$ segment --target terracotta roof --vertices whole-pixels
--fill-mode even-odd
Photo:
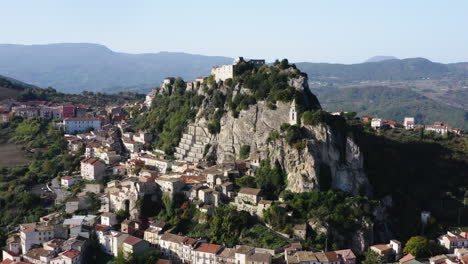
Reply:
[[[343,250],[339,250],[334,252],[339,255],[343,258],[347,260],[354,259],[356,259],[356,257],[352,250],[350,249],[347,249]]]
[[[1,264],[9,264],[13,263],[13,260],[9,259],[6,259],[1,262],[0,263]]]
[[[155,263],[158,264],[171,264],[172,262],[170,260],[164,259],[160,259]]]
[[[411,260],[415,259],[415,257],[411,254],[409,254],[405,256],[399,260],[399,263],[404,263]]]
[[[259,194],[261,190],[260,189],[252,188],[241,188],[239,192],[240,194],[243,193],[241,194],[253,195],[257,195]]]
[[[324,253],[328,260],[328,262],[338,262],[339,260],[339,259],[338,255],[334,252],[324,252]]]
[[[127,237],[124,241],[124,243],[128,244],[133,246],[139,243],[144,240],[137,237],[131,236]]]
[[[74,178],[71,176],[65,176],[61,178],[64,180],[70,180]]]
[[[101,231],[102,232],[107,230],[108,229],[112,227],[109,226],[100,224],[96,224],[95,226],[95,230],[97,231]]]
[[[220,245],[206,243],[202,243],[194,250],[197,251],[209,253],[215,254],[223,247]]]
[[[32,226],[30,226],[20,231],[23,233],[29,233],[34,231],[36,229]]]
[[[68,258],[73,259],[79,256],[80,255],[80,251],[72,249],[68,250],[62,253],[62,255]]]
[[[19,255],[12,251],[8,250],[4,250],[5,252],[9,254],[9,255],[14,257],[18,257]]]
[[[393,248],[391,247],[387,244],[380,244],[378,245],[374,245],[370,247],[373,248],[380,250],[378,251],[385,251],[390,250]]]

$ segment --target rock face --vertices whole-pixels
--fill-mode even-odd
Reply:
[[[287,181],[287,189],[296,192],[302,192],[323,189],[323,187],[342,190],[354,194],[370,194],[370,186],[363,170],[363,157],[357,145],[350,139],[326,125],[308,126],[304,127],[303,143],[306,148],[299,150],[289,145],[285,140],[280,138],[267,143],[271,131],[279,132],[282,124],[292,122],[291,113],[292,103],[277,102],[274,110],[261,100],[246,110],[241,110],[236,118],[228,110],[220,120],[221,127],[220,132],[214,135],[209,134],[208,122],[202,113],[213,108],[209,100],[205,100],[204,105],[199,111],[198,118],[194,123],[190,124],[178,147],[175,156],[179,159],[184,159],[192,162],[204,159],[209,155],[217,158],[218,163],[238,158],[242,146],[246,145],[250,146],[251,153],[259,155],[261,159],[270,158],[271,162],[279,161],[288,176]],[[305,94],[310,92],[307,82],[307,77],[301,76],[288,80],[288,85]],[[313,95],[303,104],[310,109],[320,108],[319,103]],[[250,90],[237,85],[233,91],[234,95],[238,93],[250,94]],[[221,85],[218,89],[224,94],[227,89]]]
[[[305,137],[306,147],[300,151],[289,145],[284,139],[278,139],[267,144],[267,139],[271,131],[280,131],[281,124],[289,122],[289,111],[290,105],[285,103],[278,103],[276,111],[270,109],[261,102],[247,110],[241,112],[238,118],[233,118],[231,114],[222,118],[222,128],[220,133],[213,144],[217,146],[217,157],[219,161],[231,160],[239,155],[240,148],[244,145],[249,145],[251,150],[257,151],[262,159],[270,158],[272,162],[278,160],[287,173],[287,189],[296,192],[318,190],[323,178],[319,173],[325,173],[320,169],[324,166],[329,168],[331,179],[331,188],[345,191],[354,194],[370,194],[370,187],[363,169],[363,157],[357,145],[350,138],[341,139],[339,135],[329,127],[325,125],[311,126],[305,126],[307,133]]]

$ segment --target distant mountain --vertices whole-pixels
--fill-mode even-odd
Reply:
[[[143,87],[147,90],[149,86],[159,85],[163,78],[170,76],[179,76],[189,80],[199,76],[209,75],[211,66],[232,63],[232,58],[225,57],[206,56],[172,52],[162,52],[154,54],[132,54],[115,52],[102,45],[82,43],[66,43],[64,44],[34,45],[22,45],[0,44],[0,73],[42,87],[52,86],[60,92],[77,93],[85,90],[92,91],[119,91],[126,90],[126,87]]]
[[[329,87],[318,89],[313,89],[312,92],[316,95],[324,109],[330,111],[354,111],[361,115],[368,114],[375,115],[382,118],[396,121],[401,123],[406,116],[411,116],[415,117],[417,123],[430,124],[437,121],[445,122],[454,127],[468,129],[468,114],[464,110],[443,104],[426,97],[409,89],[396,88],[377,86],[364,87],[342,88],[333,88]]]
[[[395,60],[399,59],[393,56],[375,56],[370,58],[366,61],[365,61],[366,63],[375,62],[379,62],[389,60]]]
[[[423,58],[409,58],[411,59],[393,60],[387,60],[378,62],[354,64],[349,65],[341,64],[315,63],[304,62],[296,64],[300,69],[308,74],[311,81],[320,81],[338,83],[343,83],[357,81],[377,80],[382,81],[390,80],[395,81],[430,79],[438,79],[447,78],[455,80],[464,80],[468,78],[468,67],[467,63],[444,64],[440,63],[436,63]]]

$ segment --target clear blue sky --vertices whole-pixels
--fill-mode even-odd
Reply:
[[[70,42],[86,42],[103,44],[115,51],[134,53],[153,53],[161,51],[176,51],[207,55],[242,56],[253,58],[265,58],[269,61],[285,57],[293,61],[356,63],[375,55],[392,55],[400,58],[425,57],[435,61],[444,62],[468,61],[468,0],[462,0],[321,0],[286,1],[282,0],[165,0],[5,0],[1,2],[0,29],[0,43],[35,44]]]

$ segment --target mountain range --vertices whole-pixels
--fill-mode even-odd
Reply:
[[[151,87],[159,84],[167,76],[180,76],[186,79],[193,79],[201,75],[208,75],[212,66],[231,63],[232,59],[227,57],[205,56],[171,52],[162,52],[154,54],[134,54],[115,52],[102,45],[82,43],[66,43],[62,44],[34,45],[22,45],[0,44],[0,74],[30,83],[42,87],[53,87],[61,92],[76,93],[84,90],[97,92],[108,91],[106,92],[119,91],[131,86]],[[142,91],[151,89],[147,88]]]
[[[359,114],[378,114],[385,118],[400,121],[402,116],[411,115],[419,117],[420,122],[451,121],[453,125],[468,129],[468,62],[446,64],[434,62],[424,58],[397,59],[391,56],[376,56],[363,63],[353,64],[340,64],[299,62],[295,65],[302,71],[308,73],[311,89],[317,95],[326,110],[334,111],[338,110],[355,111]],[[104,92],[110,93],[128,91],[145,93],[160,84],[163,78],[170,76],[179,76],[187,80],[192,80],[196,77],[208,75],[212,66],[231,63],[233,59],[228,57],[195,55],[186,53],[162,52],[151,54],[134,54],[115,52],[102,45],[85,43],[63,43],[65,44],[24,45],[0,44],[0,74],[9,77],[5,80],[12,81],[24,88],[26,84],[13,80],[17,79],[41,87],[52,87],[61,92],[70,93],[79,93],[83,91]],[[0,98],[16,92],[10,88],[3,86]]]

